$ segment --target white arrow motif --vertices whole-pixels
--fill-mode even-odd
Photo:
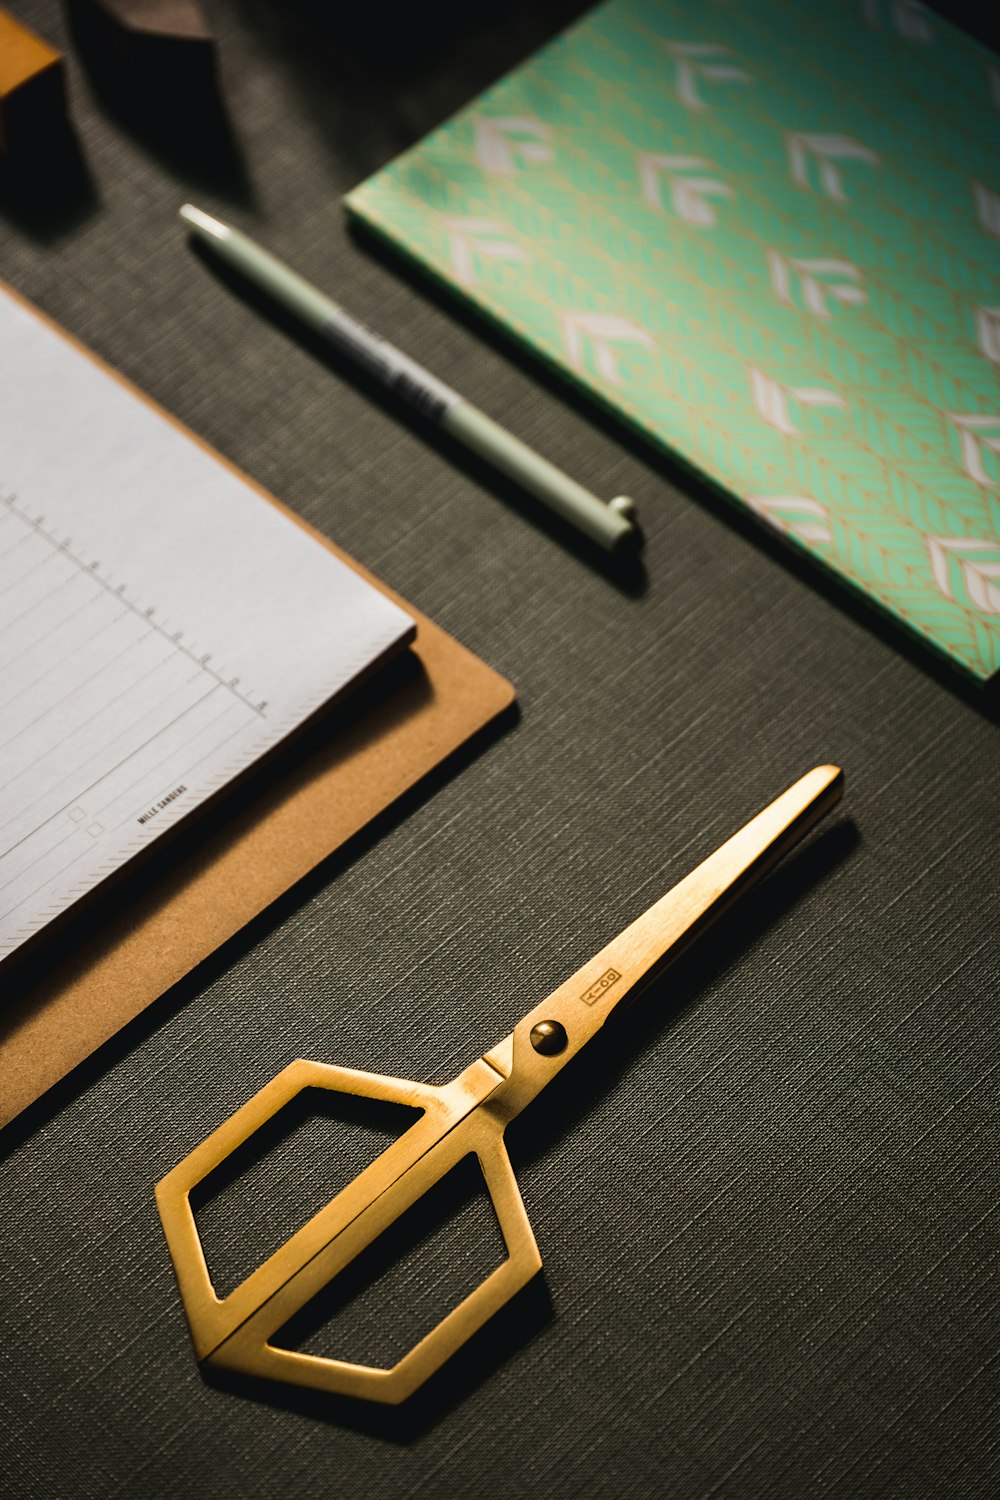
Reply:
[[[1000,365],[1000,307],[984,307],[976,308],[976,329],[979,348],[987,358]]]
[[[474,152],[481,166],[491,174],[509,176],[516,175],[517,159],[534,164],[548,162],[553,159],[553,150],[547,143],[552,133],[548,125],[532,116],[494,118],[476,117],[474,121]],[[511,133],[527,135],[530,139],[507,139]]]
[[[812,497],[778,495],[749,497],[748,504],[764,521],[780,532],[796,534],[804,540],[819,543],[833,542],[833,535],[827,523],[828,509]]]
[[[791,171],[794,180],[805,189],[810,189],[808,170],[810,157],[815,157],[820,163],[819,177],[821,185],[829,197],[839,202],[847,201],[840,172],[836,164],[837,160],[850,159],[862,160],[872,165],[878,165],[880,160],[877,154],[852,137],[826,134],[809,134],[798,132],[786,132],[786,141]]]
[[[663,40],[662,45],[675,59],[677,66],[677,93],[683,103],[690,108],[701,111],[707,107],[706,102],[698,95],[697,86],[699,75],[708,80],[719,82],[752,82],[752,76],[744,70],[724,62],[702,61],[714,57],[731,55],[732,49],[718,44],[708,43],[680,43]]]
[[[775,380],[754,367],[750,367],[751,386],[755,403],[760,414],[767,423],[788,436],[795,436],[799,430],[793,423],[789,409],[787,397],[792,395],[801,405],[847,408],[847,402],[843,397],[826,388],[816,387],[784,387]]]
[[[663,211],[660,193],[660,173],[666,173],[673,208],[684,221],[696,227],[712,227],[717,221],[716,208],[707,200],[710,196],[732,198],[734,190],[718,180],[706,177],[684,178],[673,174],[708,167],[713,165],[700,157],[662,155],[651,153],[639,153],[637,157],[643,197],[650,207],[659,212]]]
[[[842,303],[860,303],[867,300],[866,292],[858,283],[863,279],[861,270],[852,263],[836,258],[809,259],[785,258],[772,249],[768,249],[767,256],[773,288],[778,298],[788,306],[795,306],[792,290],[790,270],[794,269],[798,274],[804,302],[810,311],[823,318],[831,315],[826,301],[827,296]],[[819,276],[835,274],[848,278],[847,282],[827,282],[818,280]]]
[[[1000,238],[1000,196],[976,180],[973,185],[974,196],[978,214],[983,227],[991,234]]]
[[[959,566],[969,597],[978,609],[988,614],[1000,614],[1000,545],[996,540],[979,538],[928,537],[927,542],[934,578],[940,590],[946,597],[955,598],[949,575],[949,558]],[[969,553],[985,554],[978,558],[969,557]]]
[[[655,348],[655,340],[649,332],[633,321],[618,315],[564,313],[563,318],[563,333],[566,350],[575,368],[582,369],[584,364],[585,336],[589,337],[594,351],[594,360],[598,370],[610,383],[623,384],[612,343],[627,342]]]
[[[464,285],[469,286],[476,284],[475,260],[477,256],[487,260],[529,261],[528,254],[522,247],[507,239],[501,237],[508,227],[495,220],[450,217],[445,220],[450,230],[449,237],[452,265],[457,279]],[[492,237],[483,239],[484,234]]]
[[[995,483],[986,469],[983,460],[983,448],[1000,457],[1000,415],[982,414],[964,414],[948,413],[949,417],[959,429],[962,458],[967,472],[978,484],[986,486]]]

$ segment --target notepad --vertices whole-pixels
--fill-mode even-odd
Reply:
[[[681,0],[610,0],[349,196],[347,209],[642,434],[693,466],[757,521],[981,682],[1000,672],[1000,61],[920,3],[859,0],[849,6],[802,5],[785,0],[690,5]],[[796,624],[789,620],[787,650],[795,650]]]
[[[312,715],[411,638],[415,627],[407,614],[260,496],[247,482],[16,299],[0,289],[0,959],[11,953],[294,733]]]

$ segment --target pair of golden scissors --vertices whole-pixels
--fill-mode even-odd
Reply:
[[[210,1365],[386,1404],[405,1400],[541,1269],[541,1260],[504,1143],[505,1127],[601,1029],[614,1010],[660,973],[752,882],[767,870],[840,799],[844,776],[835,766],[820,766],[802,777],[524,1017],[509,1035],[445,1086],[431,1086],[304,1060],[292,1062],[157,1184],[157,1200],[197,1355]],[[505,1243],[506,1260],[391,1368],[375,1368],[278,1348],[269,1341],[291,1318],[457,1164],[472,1153],[478,1158]],[[190,1191],[303,1089],[312,1087],[399,1103],[423,1110],[420,1118],[234,1290],[221,1300],[213,1289],[189,1199]]]

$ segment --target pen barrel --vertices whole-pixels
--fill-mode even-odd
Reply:
[[[247,236],[187,204],[180,215],[202,241],[211,245],[218,255],[306,326],[361,366],[375,380],[540,501],[604,550],[612,552],[625,545],[642,541],[630,502],[623,497],[608,505],[464,399],[449,386],[341,308],[323,292]]]
[[[201,234],[224,261],[314,332],[321,332],[332,314],[339,312],[338,306],[315,286],[240,231],[225,226],[223,234]]]
[[[330,304],[320,331],[328,343],[350,358],[372,378],[427,420],[444,426],[448,415],[461,401],[459,394],[419,364],[345,311]]]
[[[471,404],[463,400],[451,408],[443,418],[442,425],[452,436],[533,495],[605,550],[612,551],[637,535],[635,525],[630,518],[616,511]]]

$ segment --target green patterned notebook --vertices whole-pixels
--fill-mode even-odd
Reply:
[[[655,440],[694,465],[765,522],[980,680],[1000,670],[1000,61],[914,0],[858,0],[839,6],[800,6],[793,0],[710,0],[696,7],[670,0],[611,0],[347,198],[347,208]]]

